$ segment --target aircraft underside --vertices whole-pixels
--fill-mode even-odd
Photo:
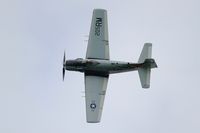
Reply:
[[[96,123],[100,122],[103,108],[104,100],[106,92],[108,80],[109,78],[109,74],[132,71],[137,70],[139,75],[142,88],[150,88],[150,77],[151,69],[157,67],[155,60],[151,58],[152,44],[150,43],[145,43],[137,63],[124,62],[118,61],[110,61],[109,47],[108,30],[107,15],[107,11],[103,9],[94,9],[93,14],[88,43],[86,55],[86,59],[79,58],[74,60],[65,60],[65,53],[63,60],[63,79],[64,81],[65,70],[83,72],[85,81],[85,91],[86,113],[86,118],[88,123]]]
[[[142,64],[137,63],[123,62],[116,61],[102,60],[85,60],[81,59],[83,60],[78,59],[80,60],[66,61],[66,65],[65,68],[70,71],[73,71],[86,72],[86,74],[93,75],[106,75],[116,73],[132,71],[137,70]],[[70,66],[66,66],[69,64],[70,64]]]

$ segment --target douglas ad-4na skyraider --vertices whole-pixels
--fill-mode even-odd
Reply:
[[[96,123],[100,122],[106,91],[108,79],[110,74],[112,74],[137,70],[138,71],[142,88],[150,88],[150,77],[151,69],[157,67],[155,60],[151,57],[152,47],[152,43],[145,43],[137,63],[126,62],[116,61],[111,61],[109,55],[108,27],[107,20],[107,11],[103,9],[94,9],[93,14],[89,37],[86,56],[86,59],[79,58],[74,60],[65,60],[65,54],[64,52],[63,65],[63,79],[64,81],[65,70],[76,71],[84,73],[85,83],[85,88],[86,110],[86,117],[88,123]]]

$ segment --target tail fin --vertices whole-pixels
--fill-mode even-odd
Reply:
[[[138,71],[142,88],[149,88],[150,86],[150,80],[151,68],[154,68],[158,66],[156,64],[154,60],[155,59],[151,59],[152,48],[152,44],[150,43],[145,43],[145,44],[139,58],[138,63],[144,64],[142,65],[143,66],[139,68]]]

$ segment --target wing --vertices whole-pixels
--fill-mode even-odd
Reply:
[[[85,75],[85,86],[86,104],[86,112],[87,122],[90,123],[95,123],[100,122],[101,116],[102,113],[104,100],[106,92],[107,85],[108,79],[108,77],[90,76]]]
[[[93,14],[91,26],[90,28],[90,32],[88,44],[86,56],[86,58],[91,59],[89,58],[96,59],[104,59],[109,60],[109,50],[108,33],[107,16],[107,11],[102,9],[94,9]]]

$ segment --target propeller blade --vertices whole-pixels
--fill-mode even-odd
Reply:
[[[65,62],[65,51],[64,51],[63,64],[63,71],[62,69],[63,80],[64,82],[65,72],[65,66],[64,68]]]
[[[63,67],[63,74],[62,72],[63,76],[63,80],[64,82],[65,73],[65,69]]]
[[[64,65],[65,61],[65,50],[64,52],[63,63]]]

